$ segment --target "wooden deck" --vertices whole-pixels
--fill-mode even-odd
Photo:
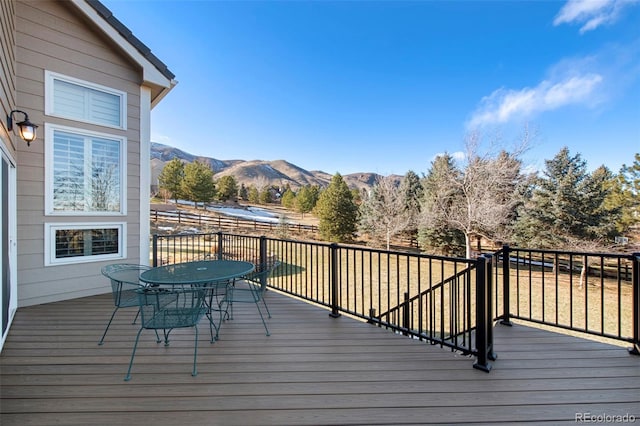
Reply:
[[[201,326],[197,377],[191,377],[193,330],[177,331],[169,348],[156,344],[153,333],[145,329],[134,364],[132,381],[123,382],[137,328],[132,324],[133,310],[119,311],[103,346],[97,344],[112,309],[110,295],[99,296],[19,309],[0,359],[0,425],[24,425],[285,425],[514,424],[576,424],[576,416],[632,416],[640,423],[640,357],[630,356],[624,348],[518,325],[495,327],[495,347],[499,357],[489,374],[472,368],[474,359],[434,346],[406,338],[346,317],[331,319],[326,310],[270,291],[267,296],[273,316],[269,323],[272,335],[267,338],[252,304],[236,310],[236,320],[224,323],[220,341],[210,345],[207,328]]]

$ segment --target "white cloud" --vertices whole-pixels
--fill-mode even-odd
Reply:
[[[457,151],[452,153],[444,152],[435,154],[432,158],[431,161],[433,161],[439,157],[446,155],[444,154],[451,156],[455,161],[462,162],[465,160],[466,156],[464,152],[461,151]]]
[[[488,124],[496,124],[505,123],[514,119],[527,118],[534,114],[559,108],[563,106],[574,104],[592,104],[594,100],[594,94],[603,81],[603,77],[595,72],[586,74],[566,76],[557,80],[544,80],[533,88],[525,88],[518,90],[513,90],[501,88],[481,100],[481,105],[473,114],[468,124],[472,128]]]
[[[602,25],[614,23],[620,16],[622,9],[633,4],[638,3],[639,0],[568,0],[555,17],[553,24],[557,26],[565,23],[569,24],[576,23],[583,24],[579,31],[581,34],[595,29]]]

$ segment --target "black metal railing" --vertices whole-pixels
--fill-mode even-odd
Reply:
[[[496,358],[493,348],[493,324],[496,319],[508,325],[512,318],[630,342],[633,346],[632,353],[639,353],[640,255],[577,253],[504,247],[496,253],[483,255],[474,260],[371,249],[364,247],[229,234],[219,232],[214,234],[153,235],[153,266],[209,258],[243,259],[262,264],[275,257],[281,263],[268,284],[277,290],[326,307],[334,317],[346,314],[411,337],[476,356],[475,367],[489,372],[490,362]]]
[[[478,310],[476,301],[478,281],[487,280],[485,275],[478,276],[476,265],[489,259],[473,260],[380,250],[344,245],[279,239],[220,233],[213,234],[167,235],[153,235],[153,266],[209,258],[240,259],[260,263],[276,257],[281,263],[268,284],[277,290],[326,307],[334,317],[345,314],[400,333],[479,357],[478,366],[488,371],[489,365],[482,353],[487,354],[491,352],[477,343],[490,347],[491,340],[478,341],[475,337],[479,321],[484,324],[483,330],[490,330],[491,314],[478,320],[478,315],[493,312],[487,296],[485,309]],[[490,285],[483,285],[484,291],[490,291]],[[484,268],[489,274],[493,268]]]
[[[515,248],[505,245],[495,256],[494,275],[496,282],[494,303],[498,319],[504,324],[509,324],[513,318],[631,343],[634,347],[634,352],[638,352],[640,318],[638,298],[640,293],[640,282],[638,275],[640,255],[542,250]]]

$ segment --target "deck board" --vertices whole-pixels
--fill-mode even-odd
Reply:
[[[271,291],[266,295],[273,317],[269,322],[271,336],[267,337],[253,306],[238,306],[234,320],[223,323],[219,342],[209,343],[207,326],[201,323],[198,350],[198,376],[191,377],[194,331],[181,329],[173,334],[170,347],[155,343],[154,332],[143,331],[130,382],[123,382],[137,328],[131,310],[121,310],[116,316],[103,346],[97,344],[112,308],[109,294],[19,309],[0,358],[0,425],[110,425],[114,424],[195,425],[302,425],[497,424],[501,423],[554,424],[575,424],[576,413],[634,416],[640,422],[640,357],[629,355],[625,348],[519,324],[495,327],[495,350],[499,357],[489,374],[472,368],[474,359],[436,346],[403,337],[347,317],[331,318],[326,310]]]

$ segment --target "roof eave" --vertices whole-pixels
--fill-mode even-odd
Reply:
[[[114,16],[110,10],[97,0],[72,0],[71,3],[91,21],[95,23],[96,27],[117,44],[135,63],[139,65],[142,71],[143,84],[152,87],[152,108],[177,84],[175,76],[160,59],[156,57],[146,45],[133,35],[131,31]]]

